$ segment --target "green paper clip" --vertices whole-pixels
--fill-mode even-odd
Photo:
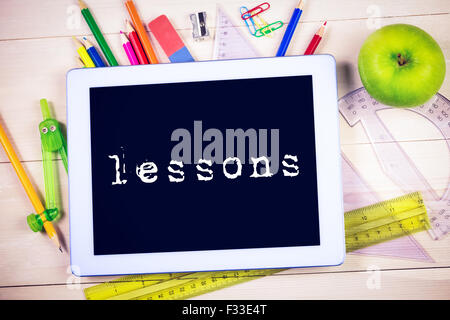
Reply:
[[[282,27],[283,26],[283,22],[279,21],[276,21],[276,22],[269,24],[257,30],[256,31],[254,35],[255,37],[259,37],[266,36],[272,32]]]
[[[67,149],[67,145],[63,135],[62,134],[59,123],[55,119],[51,118],[49,107],[46,99],[42,99],[40,103],[44,121],[39,124],[39,129],[40,133],[44,172],[46,209],[51,209],[56,208],[56,197],[55,193],[56,187],[54,172],[53,157],[53,152],[58,152],[62,159],[66,172],[68,172]]]

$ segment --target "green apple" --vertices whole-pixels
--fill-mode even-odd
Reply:
[[[386,105],[398,107],[415,107],[423,104],[436,94],[444,81],[446,65],[442,50],[433,38],[427,33],[416,26],[404,24],[392,24],[384,27],[371,34],[364,43],[359,53],[358,64],[359,73],[364,87],[373,98]]]

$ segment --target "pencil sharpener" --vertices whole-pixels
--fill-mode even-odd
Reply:
[[[28,225],[32,231],[37,232],[42,230],[44,222],[39,214],[31,214],[27,216],[27,221]],[[57,207],[52,209],[48,209],[46,210],[41,214],[45,216],[46,221],[51,221],[55,219],[58,215],[58,211]]]
[[[198,12],[190,15],[190,19],[193,25],[193,37],[195,41],[203,40],[208,37],[209,37],[209,30],[207,29],[206,22],[206,12]]]

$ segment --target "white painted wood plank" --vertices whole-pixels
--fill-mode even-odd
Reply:
[[[450,299],[450,269],[429,269],[378,271],[374,265],[372,269],[356,272],[317,274],[277,274],[226,288],[192,298],[192,300],[222,300],[251,299],[258,300],[297,299],[386,299],[390,300],[401,299]],[[82,290],[90,285],[76,283],[69,285],[55,285],[35,286],[0,288],[0,299],[47,299],[54,300],[77,299],[85,299],[84,295]]]
[[[0,40],[10,39],[35,38],[86,34],[90,32],[80,13],[76,0],[48,0],[44,1],[26,0],[2,0],[0,4]],[[396,1],[384,0],[342,1],[338,3],[330,0],[305,1],[304,12],[301,20],[305,22],[319,21],[327,19],[332,21],[337,20],[360,19],[366,20],[368,25],[376,24],[379,17],[430,15],[436,15],[450,12],[450,3],[445,0],[432,0],[428,1],[414,0],[406,0]],[[244,22],[240,18],[239,8],[243,5],[251,8],[263,2],[259,0],[242,1],[238,0],[217,1],[185,0],[134,0],[139,11],[144,25],[161,14],[166,14],[177,28],[189,30],[193,27],[189,19],[189,14],[199,11],[206,11],[208,16],[207,24],[212,28],[215,24],[215,16],[218,4],[223,6],[227,13],[231,15],[235,23],[244,26]],[[123,27],[123,20],[128,14],[122,0],[85,0],[104,34],[117,33],[119,29]],[[280,20],[287,23],[298,0],[279,0],[270,2],[272,7],[264,14],[264,18],[270,22]]]
[[[383,271],[379,273],[373,271],[352,273],[281,276],[276,275],[252,281],[206,294],[193,299],[254,299],[258,300],[271,299],[358,299],[386,299],[390,300],[405,299],[448,299],[450,295],[450,269],[433,269],[426,270]]]

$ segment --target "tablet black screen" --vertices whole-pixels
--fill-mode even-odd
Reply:
[[[90,90],[94,248],[94,255],[276,247],[320,245],[316,171],[312,76],[284,77],[94,88]],[[200,157],[206,161],[198,164]]]

